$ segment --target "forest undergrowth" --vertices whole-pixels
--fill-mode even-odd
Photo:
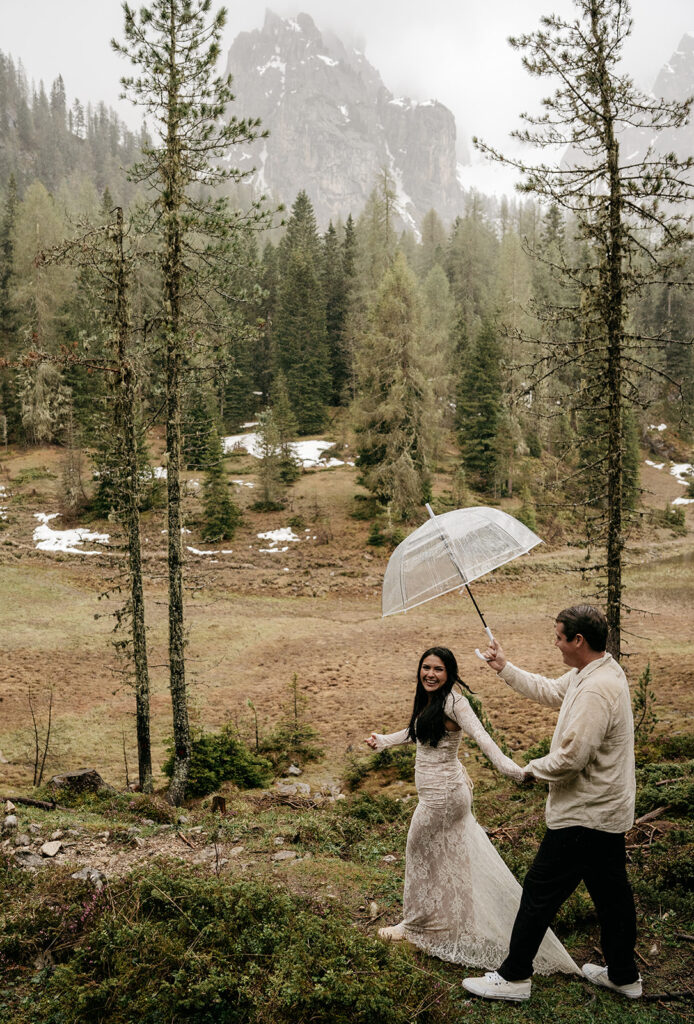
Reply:
[[[637,953],[644,980],[644,999],[634,1004],[570,977],[537,978],[530,1003],[521,1007],[471,1000],[459,983],[468,970],[433,959],[406,945],[386,945],[376,937],[377,927],[397,920],[402,897],[405,839],[415,799],[397,799],[382,791],[394,776],[412,771],[406,756],[382,764],[366,757],[360,778],[351,766],[349,797],[333,802],[264,790],[240,791],[228,786],[226,814],[212,814],[209,798],[192,802],[183,815],[159,798],[112,792],[73,799],[73,807],[50,811],[21,807],[22,829],[34,824],[103,835],[125,854],[136,843],[159,839],[158,854],[146,863],[111,877],[100,887],[70,877],[75,867],[68,862],[31,872],[18,869],[5,853],[0,859],[0,973],[0,1020],[5,1024],[112,1024],[186,1022],[197,1024],[390,1024],[486,1021],[647,1024],[692,1019],[694,796],[694,735],[652,738],[638,749],[638,823],[628,835],[630,873],[636,896],[639,932]],[[511,869],[522,880],[542,832],[544,792],[519,790],[509,781],[490,777],[476,787],[475,812]],[[582,886],[562,908],[555,929],[578,964],[599,958],[597,920]],[[193,865],[170,855],[176,838],[192,848],[205,841],[218,852],[212,863]],[[277,848],[290,852],[278,862]]]

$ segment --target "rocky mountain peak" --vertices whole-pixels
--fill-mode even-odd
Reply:
[[[360,211],[384,167],[390,171],[397,191],[400,223],[415,230],[423,215],[433,206],[445,218],[459,213],[462,195],[456,178],[456,129],[453,114],[434,99],[423,103],[393,96],[362,51],[321,30],[306,13],[283,19],[268,9],[262,29],[239,34],[230,48],[227,69],[233,76],[236,115],[259,117],[271,135],[233,158],[243,170],[254,166],[253,185],[290,204],[301,189],[305,189],[313,202],[320,225]]]

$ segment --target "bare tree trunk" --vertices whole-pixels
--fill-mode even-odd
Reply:
[[[149,682],[142,568],[139,504],[139,476],[135,422],[135,374],[129,354],[130,322],[127,295],[127,278],[126,261],[123,249],[123,211],[118,207],[116,214],[117,228],[115,238],[117,248],[116,283],[117,363],[119,373],[116,391],[115,419],[122,447],[122,468],[125,478],[125,512],[128,540],[129,572],[132,613],[132,630],[135,685],[139,783],[142,792],[150,793],[153,789],[150,731],[150,686]]]
[[[597,58],[610,194],[604,244],[605,260],[602,272],[606,284],[602,289],[602,318],[606,328],[607,354],[607,401],[608,405],[607,444],[607,592],[606,613],[609,630],[607,649],[618,660],[621,654],[622,563],[624,545],[623,528],[623,428],[622,415],[624,302],[622,260],[623,256],[623,204],[619,166],[619,145],[615,135],[611,86],[604,50],[604,44],[597,5],[593,4],[591,19]]]
[[[184,653],[185,648],[183,598],[182,518],[180,486],[181,452],[181,376],[183,360],[182,339],[180,333],[182,258],[180,214],[182,199],[180,180],[181,166],[181,141],[179,137],[179,96],[181,87],[180,72],[176,62],[177,30],[174,4],[170,13],[168,58],[169,64],[167,107],[166,171],[167,185],[164,201],[166,216],[166,245],[164,261],[164,286],[167,316],[167,422],[166,427],[167,455],[169,618],[169,670],[173,720],[174,765],[168,797],[172,804],[179,805],[184,798],[190,763],[190,739]]]

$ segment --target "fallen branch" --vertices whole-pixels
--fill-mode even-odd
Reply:
[[[643,1001],[650,1002],[688,1001],[694,1000],[694,992],[663,992],[665,993],[646,994],[641,997]]]
[[[13,803],[36,807],[46,810],[69,810],[71,809],[60,805],[53,801],[44,801],[18,796],[2,796],[0,799],[1,802],[9,801]]]
[[[659,817],[669,809],[669,805],[664,805],[653,810],[642,816],[634,822],[634,826],[637,826],[653,820]]]
[[[180,838],[190,849],[195,849],[195,845],[183,834],[181,832],[177,832],[176,834],[178,838]]]

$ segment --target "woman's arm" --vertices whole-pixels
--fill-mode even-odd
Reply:
[[[467,736],[472,738],[498,771],[520,783],[525,780],[526,774],[524,770],[503,753],[486,731],[475,714],[466,698],[462,695],[451,693],[447,698],[444,707],[445,714],[461,728]]]
[[[366,744],[378,753],[388,747],[412,742],[409,736],[409,727],[406,728],[391,734],[383,734],[371,733],[370,737],[365,740]]]

